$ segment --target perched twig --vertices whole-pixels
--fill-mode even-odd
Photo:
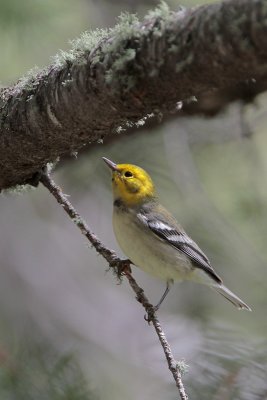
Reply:
[[[118,257],[115,252],[104,246],[94,233],[90,230],[88,226],[63,193],[61,189],[52,179],[48,171],[46,171],[41,175],[40,182],[47,188],[57,201],[63,208],[82,233],[89,241],[99,254],[103,256],[111,268],[115,269],[117,273],[123,269],[124,274],[128,280],[129,283],[136,295],[137,300],[142,304],[147,313],[149,322],[152,323],[158,336],[159,340],[164,351],[168,366],[172,374],[179,392],[180,398],[182,400],[187,400],[188,398],[183,384],[180,370],[177,362],[174,358],[170,347],[168,343],[164,332],[158,319],[153,306],[146,297],[142,288],[137,283],[130,271],[130,262],[127,260],[123,260]]]

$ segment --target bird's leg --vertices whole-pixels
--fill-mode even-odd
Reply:
[[[154,311],[158,311],[159,308],[169,292],[171,287],[173,283],[173,280],[167,280],[166,288],[160,300],[156,306],[154,307]]]
[[[160,300],[157,304],[157,305],[153,307],[153,306],[148,310],[147,315],[144,316],[145,320],[150,324],[150,323],[152,320],[155,312],[157,312],[160,307],[160,306],[166,297],[173,283],[173,280],[171,279],[169,280],[167,280],[166,287],[166,288]]]

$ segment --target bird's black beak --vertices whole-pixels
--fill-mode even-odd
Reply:
[[[118,171],[117,165],[113,162],[105,157],[102,157],[102,158],[104,161],[112,171]]]

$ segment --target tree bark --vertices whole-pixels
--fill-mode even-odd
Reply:
[[[175,110],[177,102],[185,101],[192,96],[203,98],[213,97],[216,91],[223,92],[228,88],[248,87],[248,91],[235,91],[235,98],[249,99],[257,93],[266,89],[267,81],[267,0],[232,0],[171,13],[164,5],[149,14],[141,24],[134,18],[125,16],[117,27],[102,35],[100,39],[94,42],[90,36],[84,36],[73,51],[61,57],[46,69],[23,79],[14,86],[3,89],[0,94],[0,189],[28,182],[35,183],[32,179],[47,162],[53,162],[57,157],[75,152],[87,144],[103,140],[108,135],[118,130],[124,124],[137,122],[148,114],[169,113]],[[192,108],[189,113],[199,112],[200,108]]]

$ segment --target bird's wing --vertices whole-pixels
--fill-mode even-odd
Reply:
[[[203,269],[208,275],[218,283],[222,283],[221,279],[216,273],[212,267],[209,260],[199,247],[186,233],[178,224],[174,218],[168,213],[168,222],[166,222],[166,218],[163,219],[162,214],[158,213],[153,210],[153,215],[153,216],[149,209],[148,212],[139,213],[138,217],[142,222],[146,224],[149,229],[158,237],[172,246],[185,254],[191,261],[195,267]],[[164,210],[166,215],[167,210]]]

